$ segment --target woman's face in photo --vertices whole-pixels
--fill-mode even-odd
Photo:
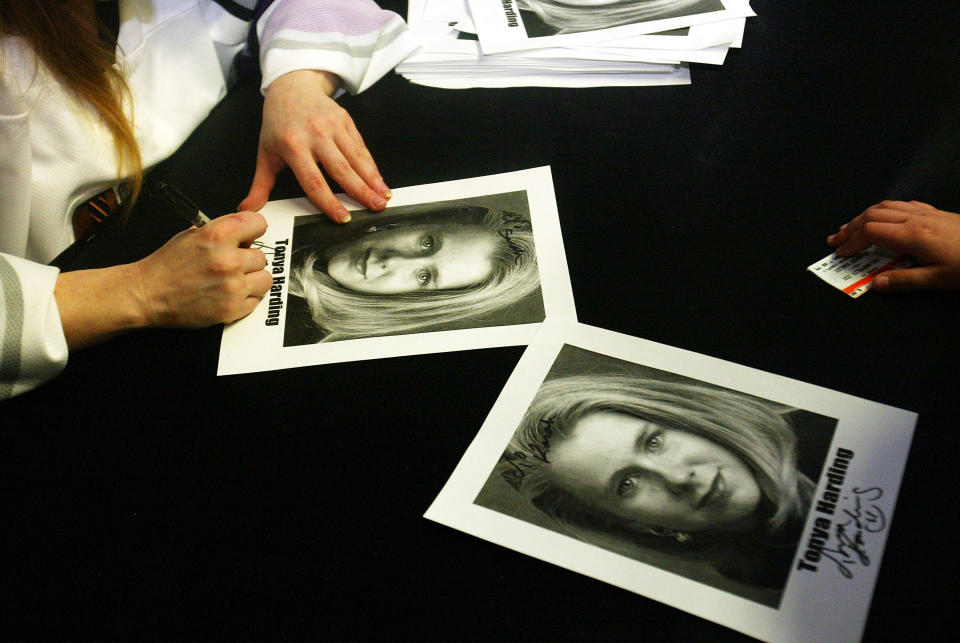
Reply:
[[[336,249],[328,260],[327,273],[342,286],[354,291],[375,294],[397,294],[424,291],[458,289],[481,283],[489,277],[493,270],[492,257],[499,239],[495,232],[485,227],[470,225],[416,224],[368,234],[360,239]]]
[[[549,454],[551,476],[556,484],[575,494],[584,501],[640,525],[688,531],[750,529],[761,498],[760,489],[751,471],[740,458],[713,441],[688,432],[667,428],[626,414],[605,411],[588,414],[577,422],[567,439],[554,445]]]

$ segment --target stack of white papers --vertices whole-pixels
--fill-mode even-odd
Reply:
[[[396,70],[413,83],[444,88],[539,86],[575,87],[690,84],[689,62],[722,65],[728,50],[741,45],[746,17],[755,16],[747,0],[408,0],[408,23],[423,46],[399,65]]]

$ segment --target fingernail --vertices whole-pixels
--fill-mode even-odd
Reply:
[[[341,223],[346,223],[350,222],[352,218],[349,212],[343,210],[338,216],[338,221]]]
[[[374,207],[382,209],[386,206],[386,200],[382,198],[378,197],[373,200]]]
[[[386,188],[386,192],[384,194],[385,199],[388,200],[392,199],[393,195],[392,191]]]
[[[885,275],[880,275],[875,278],[873,283],[873,287],[879,290],[886,289],[889,285],[889,278]]]

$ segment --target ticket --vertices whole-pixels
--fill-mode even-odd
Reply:
[[[834,287],[855,298],[859,297],[870,289],[875,277],[886,270],[908,268],[914,264],[908,257],[896,255],[878,247],[873,246],[859,254],[848,257],[841,257],[834,253],[811,265],[807,269]]]

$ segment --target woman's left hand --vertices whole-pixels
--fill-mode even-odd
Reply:
[[[318,166],[318,162],[349,195],[370,209],[378,211],[384,208],[390,193],[350,116],[331,96],[338,83],[337,77],[327,71],[301,70],[288,73],[274,80],[268,88],[265,96],[255,175],[249,193],[239,206],[239,210],[258,210],[266,203],[278,172],[285,167],[290,167],[309,200],[333,220],[343,224],[351,219],[349,213],[334,196]]]

